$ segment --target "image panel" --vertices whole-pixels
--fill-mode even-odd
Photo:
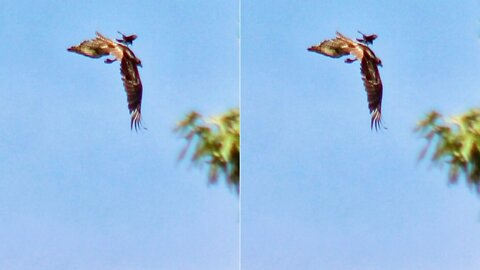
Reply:
[[[448,161],[440,168],[430,166],[430,151],[422,161],[418,158],[427,141],[413,130],[430,110],[439,110],[444,115],[456,115],[479,105],[478,78],[479,63],[478,4],[451,1],[423,2],[413,1],[393,2],[371,1],[281,1],[242,1],[242,186],[241,265],[244,270],[335,269],[339,270],[356,269],[477,269],[480,262],[477,246],[480,241],[478,216],[479,202],[475,184],[465,185],[465,175],[459,174],[457,184],[449,186]]]
[[[0,67],[0,103],[4,111],[0,123],[4,127],[0,133],[0,269],[178,269],[182,270],[211,269],[239,269],[239,173],[238,169],[239,119],[239,5],[237,1],[65,1],[19,1],[3,2],[0,11],[0,32],[7,42],[2,45],[5,66]],[[211,139],[231,149],[210,147],[198,155],[198,145]],[[227,156],[218,164],[211,160],[218,151]],[[233,125],[226,134],[220,129],[229,124]],[[197,117],[191,122],[184,122],[192,115]],[[209,128],[210,133],[195,133]]]

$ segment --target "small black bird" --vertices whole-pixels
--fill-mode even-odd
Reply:
[[[120,31],[116,31],[121,35],[122,35],[122,39],[117,39],[115,40],[123,44],[128,45],[132,45],[132,42],[138,37],[135,34],[127,36],[120,32]]]

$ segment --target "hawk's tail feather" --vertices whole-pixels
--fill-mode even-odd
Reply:
[[[372,130],[374,126],[375,128],[376,132],[377,131],[380,129],[387,129],[382,123],[381,110],[377,108],[376,108],[372,111],[371,116],[371,128]]]
[[[131,129],[135,128],[135,132],[136,130],[138,132],[139,129],[147,129],[142,126],[142,121],[141,112],[139,108],[137,108],[133,110],[131,114]]]

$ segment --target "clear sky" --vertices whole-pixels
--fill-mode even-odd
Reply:
[[[479,3],[475,1],[329,1],[278,1],[242,1],[242,267],[249,270],[331,269],[340,270],[433,270],[480,269],[480,198],[463,184],[448,186],[446,169],[431,168],[428,161],[417,163],[417,157],[425,142],[412,132],[416,122],[432,108],[447,114],[459,113],[480,103],[480,82]],[[384,63],[380,71],[384,87],[383,118],[388,130],[378,133],[370,130],[370,118],[358,63],[350,64],[306,51],[308,47],[335,36],[335,30],[356,38],[358,30],[379,35],[372,48]]]
[[[239,105],[238,46],[238,3],[234,1],[26,1],[2,1],[0,9],[0,28],[2,64],[0,68],[0,105],[2,109],[0,140],[0,269],[105,269],[175,269],[182,270],[211,269],[236,269],[239,263],[239,197],[223,183],[207,185],[207,172],[190,166],[188,161],[177,163],[177,156],[184,144],[172,131],[176,122],[191,110],[195,109],[206,115],[216,114]],[[68,47],[95,36],[95,30],[111,38],[118,37],[116,30],[139,35],[132,48],[144,65],[140,72],[144,90],[142,113],[147,131],[137,133],[130,131],[130,118],[118,64],[105,65],[102,61],[67,52]]]

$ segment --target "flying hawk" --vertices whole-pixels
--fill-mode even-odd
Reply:
[[[383,87],[377,65],[378,66],[382,66],[382,62],[367,45],[372,43],[377,36],[375,35],[365,35],[361,33],[363,38],[356,41],[346,37],[338,32],[336,34],[336,38],[324,41],[317,45],[312,46],[307,50],[318,53],[334,58],[339,58],[347,55],[351,55],[355,58],[346,58],[345,63],[351,63],[360,60],[362,78],[363,80],[368,99],[368,104],[371,115],[371,128],[375,127],[376,131],[379,128],[383,127],[381,120],[381,108]]]
[[[128,36],[122,35],[122,39],[117,42],[104,36],[96,31],[96,38],[90,40],[82,41],[79,45],[73,46],[67,49],[68,51],[73,52],[92,58],[101,58],[101,57],[110,55],[114,58],[104,60],[105,63],[112,63],[118,60],[120,63],[120,69],[123,83],[127,96],[128,106],[131,116],[131,129],[135,128],[136,131],[142,127],[141,120],[142,84],[137,66],[142,66],[141,62],[127,45],[132,43],[132,42],[136,37],[136,35]]]

